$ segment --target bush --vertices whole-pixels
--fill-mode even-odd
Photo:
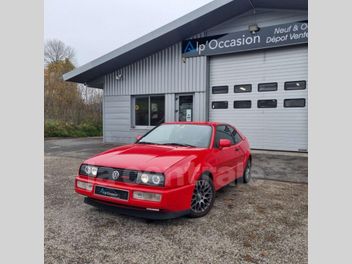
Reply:
[[[82,137],[101,136],[102,134],[102,125],[100,124],[95,124],[91,122],[82,122],[81,124],[77,125],[67,122],[56,120],[48,120],[45,122],[44,131],[44,136],[47,137]]]

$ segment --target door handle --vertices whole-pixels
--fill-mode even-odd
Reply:
[[[235,151],[239,151],[240,149],[239,148],[235,148]]]

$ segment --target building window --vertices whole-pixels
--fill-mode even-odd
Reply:
[[[216,101],[212,102],[212,109],[228,109],[228,102],[226,101]]]
[[[150,125],[152,126],[156,126],[164,122],[165,112],[165,97],[163,96],[152,96],[154,97],[150,97]]]
[[[268,100],[258,100],[257,105],[258,108],[276,108],[277,106],[277,100],[275,99],[272,99]]]
[[[277,91],[278,89],[278,83],[274,82],[276,83],[264,83],[258,84],[258,92],[262,92]]]
[[[251,92],[252,90],[252,85],[250,84],[245,84],[243,85],[235,85],[234,88],[234,93],[244,93]]]
[[[135,102],[135,125],[138,126],[148,126],[149,124],[149,97],[136,97]]]
[[[234,108],[236,109],[251,108],[251,104],[252,105],[250,100],[244,100],[240,101],[234,101]]]
[[[165,96],[135,96],[135,126],[156,126],[164,122],[165,112]]]
[[[285,82],[285,90],[302,90],[306,89],[306,81],[293,81],[289,82]]]
[[[305,107],[306,105],[306,100],[303,98],[299,98],[301,99],[285,99],[284,102],[284,107],[287,108],[301,107]]]
[[[228,86],[213,86],[212,89],[212,94],[227,94],[228,92]]]

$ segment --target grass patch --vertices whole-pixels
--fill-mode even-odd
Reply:
[[[83,137],[102,136],[102,125],[100,124],[95,124],[91,122],[82,122],[82,123],[78,125],[68,122],[61,121],[57,120],[47,120],[46,122],[45,120],[44,131],[44,136],[47,137]]]

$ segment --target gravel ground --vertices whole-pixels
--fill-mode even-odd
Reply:
[[[73,189],[74,177],[83,158],[78,153],[89,154],[89,151],[78,152],[85,147],[77,144],[76,149],[71,149],[66,153],[46,142],[45,172],[45,263],[237,263],[307,263],[308,217],[308,184],[292,183],[255,179],[248,185],[241,184],[228,186],[218,192],[213,209],[204,218],[192,219],[185,217],[173,220],[148,222],[142,219],[124,216],[100,210],[83,204],[83,197],[75,194]],[[254,156],[253,163],[258,158]]]

